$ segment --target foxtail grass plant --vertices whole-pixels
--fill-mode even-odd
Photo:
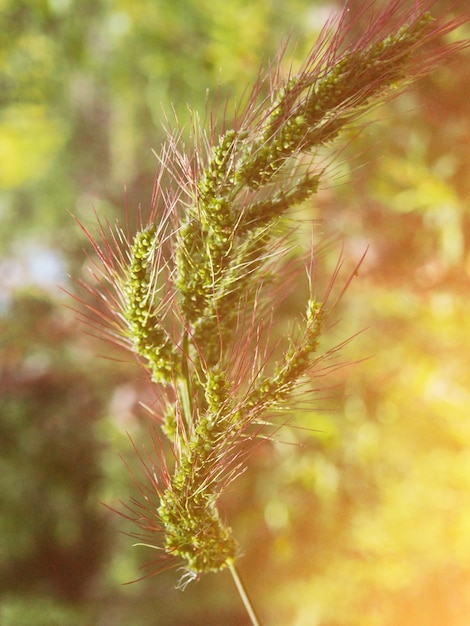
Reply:
[[[238,544],[217,505],[227,486],[245,470],[247,457],[276,431],[276,413],[294,405],[300,393],[328,369],[329,359],[338,348],[321,352],[319,340],[327,330],[337,297],[332,295],[336,272],[320,297],[312,261],[306,264],[310,290],[296,329],[284,346],[274,338],[271,322],[286,272],[286,260],[291,257],[289,233],[293,227],[292,209],[312,199],[322,182],[323,168],[316,155],[359,120],[364,113],[440,63],[458,44],[446,44],[446,38],[463,20],[448,21],[431,15],[432,2],[408,2],[393,0],[380,12],[370,4],[360,18],[368,23],[358,38],[352,39],[355,23],[347,8],[327,24],[299,72],[284,71],[282,54],[268,73],[259,76],[247,102],[238,109],[233,120],[214,121],[205,129],[194,115],[192,145],[188,148],[179,129],[170,132],[158,158],[159,164],[150,211],[140,218],[137,232],[100,222],[97,236],[86,230],[98,258],[98,266],[92,269],[96,282],[87,290],[101,302],[100,306],[87,301],[88,313],[112,339],[136,353],[156,388],[162,406],[155,412],[149,448],[133,447],[142,467],[142,477],[134,477],[135,495],[120,513],[135,524],[138,542],[158,551],[149,575],[173,566],[184,567],[181,586],[205,573],[230,570],[253,624],[260,624],[237,572]]]

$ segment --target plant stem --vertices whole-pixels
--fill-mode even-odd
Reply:
[[[240,596],[249,616],[253,626],[262,626],[262,625],[252,605],[251,601],[243,584],[234,563],[230,563],[228,567],[229,567],[232,576]]]

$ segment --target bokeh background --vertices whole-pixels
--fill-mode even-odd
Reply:
[[[118,455],[130,455],[126,431],[139,441],[145,438],[145,421],[138,402],[152,396],[146,378],[133,361],[92,337],[70,308],[76,280],[89,280],[86,255],[90,247],[71,214],[92,229],[97,216],[112,221],[149,207],[163,123],[178,123],[189,131],[189,107],[204,113],[208,99],[224,103],[229,94],[239,97],[287,38],[292,41],[287,61],[300,62],[337,3],[300,0],[0,0],[0,623],[4,626],[161,626],[244,625],[248,622],[228,574],[210,575],[182,591],[174,589],[179,575],[174,571],[131,585],[122,584],[141,575],[139,567],[153,556],[120,533],[126,524],[102,506],[131,496],[133,486]],[[251,459],[249,470],[229,491],[223,509],[244,549],[239,568],[266,625],[317,626],[465,626],[470,623],[470,211],[470,66],[468,54],[459,54],[364,120],[368,123],[360,135],[347,137],[333,151],[320,195],[302,209],[304,217],[321,223],[316,233],[339,242],[323,259],[323,269],[333,268],[342,245],[345,264],[353,266],[368,246],[366,258],[342,301],[330,341],[342,340],[363,330],[343,352],[350,365],[331,373],[316,409],[297,417],[306,430],[286,429],[283,443],[268,443]],[[304,294],[294,294],[282,310],[285,315],[300,313]],[[438,0],[435,11],[452,11],[453,1]],[[352,14],[363,3],[350,0]],[[457,34],[469,37],[468,27]]]

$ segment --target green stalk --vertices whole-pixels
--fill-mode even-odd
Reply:
[[[232,561],[228,566],[240,596],[252,623],[253,626],[262,626],[262,625],[256,613],[246,590],[236,568],[235,564]]]

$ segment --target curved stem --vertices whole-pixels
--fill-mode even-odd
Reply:
[[[233,563],[229,565],[230,571],[240,596],[252,623],[253,626],[262,626],[262,625],[252,605],[251,601],[243,584],[241,580],[237,570]]]

